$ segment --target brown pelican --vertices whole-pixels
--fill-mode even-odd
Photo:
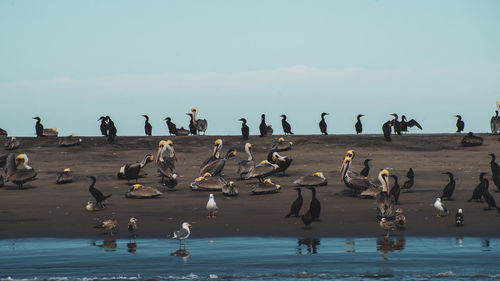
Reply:
[[[245,179],[256,178],[258,178],[261,183],[265,177],[269,176],[275,172],[278,167],[278,165],[270,163],[270,162],[266,160],[262,161],[262,162],[250,169],[250,171],[246,174]]]
[[[356,134],[358,134],[362,133],[363,128],[362,125],[360,118],[366,115],[361,114],[358,114],[357,117],[357,123],[356,121],[355,126]]]
[[[298,217],[299,217],[299,212],[302,206],[303,202],[303,198],[301,194],[301,189],[299,188],[294,188],[297,190],[298,196],[293,202],[290,208],[290,212],[284,217],[287,218],[291,216]]]
[[[222,172],[225,166],[226,161],[230,158],[235,157],[237,153],[235,149],[231,148],[232,149],[228,150],[224,158],[218,159],[209,163],[200,169],[200,175],[202,175],[208,172],[209,173],[215,176],[218,175],[222,174]]]
[[[358,194],[370,187],[374,186],[369,180],[350,170],[351,163],[352,159],[350,156],[346,156],[342,165],[340,173],[341,177],[341,181],[343,181],[346,186],[351,190],[353,194]]]
[[[40,117],[33,117],[33,119],[37,120],[35,127],[36,135],[38,137],[43,137],[44,135],[44,128],[42,124],[41,125],[41,121]]]
[[[146,136],[151,136],[152,134],[152,126],[149,122],[149,118],[148,115],[142,115],[146,120],[145,119],[145,124],[144,128]]]
[[[179,136],[188,136],[190,133],[191,132],[183,127],[182,127],[178,129],[176,129],[176,135]]]
[[[82,141],[82,139],[77,137],[76,138],[72,132],[71,134],[66,137],[60,139],[58,145],[62,147],[67,147],[80,145]]]
[[[462,146],[467,147],[475,146],[479,146],[483,144],[483,138],[481,137],[476,136],[471,132],[470,131],[467,135],[462,138],[461,143]]]
[[[202,162],[200,169],[201,169],[209,163],[216,160],[220,159],[220,154],[223,144],[223,143],[222,139],[217,139],[216,141],[215,139],[212,155]]]
[[[186,115],[190,116],[189,131],[190,134],[193,135],[197,135],[197,128],[195,124],[194,115],[193,113],[186,113]]]
[[[403,187],[401,189],[406,191],[410,191],[414,184],[414,176],[415,176],[412,168],[409,168],[409,172],[408,170],[406,177],[407,175],[408,180],[404,182]]]
[[[61,172],[57,172],[56,177],[56,184],[62,184],[69,183],[73,181],[73,177],[70,168],[66,168]]]
[[[7,131],[3,130],[5,129],[0,128],[0,136],[7,136],[8,135]]]
[[[246,143],[245,146],[245,151],[248,156],[247,160],[244,160],[239,163],[237,172],[240,176],[241,179],[243,179],[245,175],[249,172],[251,168],[255,166],[255,162],[253,158],[252,150],[252,146],[251,143]]]
[[[204,136],[205,134],[206,129],[207,131],[208,123],[206,119],[198,119],[197,117],[198,111],[196,107],[192,107],[191,111],[193,115],[193,121],[199,135],[202,131]]]
[[[161,181],[163,185],[169,188],[174,188],[177,184],[177,175],[175,172],[175,163],[177,160],[175,153],[173,141],[169,140],[165,141],[163,140],[159,142],[157,156],[156,160],[158,171],[162,177]],[[168,157],[164,157],[163,155],[166,150],[170,151]]]
[[[140,173],[141,169],[154,160],[154,158],[151,154],[147,154],[141,162],[137,162],[132,164],[127,164],[121,167],[119,172],[117,176],[118,176],[119,179],[126,179],[129,183],[130,181],[131,180],[136,180],[136,184],[140,176],[141,178]]]
[[[440,197],[436,198],[434,205],[435,208],[438,212],[436,216],[436,217],[445,216],[448,214],[448,211],[444,203],[443,204]]]
[[[405,115],[402,115],[401,128],[401,132],[408,132],[408,127],[410,127],[411,128],[415,126],[421,130],[423,129],[422,127],[416,120],[412,119],[409,121],[407,121],[407,119]]]
[[[102,228],[107,230],[110,231],[110,234],[113,235],[113,231],[115,231],[118,225],[118,223],[116,219],[110,219],[102,221],[99,225],[98,225],[93,228]]]
[[[125,194],[125,197],[128,198],[137,199],[154,198],[162,195],[163,193],[159,191],[155,188],[138,184],[134,184]]]
[[[101,121],[100,128],[101,134],[104,136],[108,136],[108,124],[106,122],[107,120],[105,116],[101,116],[98,120],[99,121]]]
[[[88,189],[89,191],[96,201],[96,205],[99,207],[103,208],[105,205],[105,200],[106,200],[112,196],[112,194],[107,195],[105,196],[100,190],[95,187],[96,179],[94,176],[88,176],[92,181],[92,182]]]
[[[286,169],[290,166],[293,160],[293,159],[287,156],[282,156],[277,153],[278,152],[273,152],[273,154],[271,158],[272,159],[271,163],[279,165],[275,172],[277,174],[282,172],[282,175],[286,175],[285,174]]]
[[[233,181],[229,181],[229,183],[228,184],[223,186],[222,189],[222,193],[224,196],[231,197],[237,196],[239,194],[239,190],[238,189]]]
[[[56,137],[58,136],[58,132],[56,128],[51,128],[49,129],[43,129],[43,135],[46,136],[52,136]]]
[[[444,200],[444,198],[447,198],[449,201],[455,189],[455,185],[456,185],[453,174],[450,172],[446,172],[442,174],[444,174],[448,175],[449,179],[449,181],[447,184],[444,188],[441,196],[441,200]]]
[[[321,172],[317,172],[310,175],[300,177],[300,178],[294,181],[294,184],[301,186],[322,186],[327,185],[327,180],[323,173]]]
[[[286,135],[291,134],[289,135],[293,135],[293,132],[291,132],[291,125],[286,121],[287,117],[285,114],[283,114],[279,116],[282,117],[282,124],[283,130],[285,134]]]
[[[215,218],[215,213],[218,209],[218,207],[215,201],[214,196],[213,194],[209,194],[209,199],[206,205],[206,208],[208,212],[207,218]]]
[[[499,111],[497,110],[495,111],[496,115],[492,117],[491,116],[490,125],[490,126],[492,134],[498,134],[500,130],[500,120]]]
[[[247,121],[245,118],[241,118],[237,121],[241,121],[242,123],[241,131],[242,133],[243,140],[248,140],[249,138],[249,127],[246,125]]]
[[[465,124],[460,115],[455,115],[453,116],[457,118],[457,121],[456,123],[457,131],[455,132],[459,133],[463,131],[464,129]]]
[[[225,179],[219,176],[213,176],[209,173],[205,173],[204,175],[197,178],[195,180],[190,186],[191,190],[196,191],[222,191],[223,187],[230,185]],[[234,181],[233,184],[234,186]]]
[[[172,122],[170,117],[167,117],[163,120],[166,121],[167,126],[169,131],[169,135],[172,136],[172,135],[175,136],[178,134],[176,124]]]
[[[12,137],[4,143],[4,146],[5,150],[13,150],[17,149],[20,145],[20,141],[15,137]]]
[[[392,121],[392,123],[394,131],[397,135],[401,135],[401,122],[398,121],[398,115],[396,113],[392,113],[394,114],[390,114],[395,118]]]
[[[273,146],[271,149],[272,150],[274,150],[278,152],[284,151],[291,150],[293,145],[293,142],[286,142],[284,138],[282,137],[281,136]]]
[[[319,123],[319,127],[322,134],[323,135],[328,135],[327,130],[327,124],[325,120],[325,116],[330,114],[328,113],[323,112],[321,115],[321,121]]]
[[[265,194],[278,193],[280,190],[280,185],[274,184],[269,178],[253,186],[252,190],[252,194],[257,195]]]
[[[182,224],[182,228],[169,235],[169,238],[175,239],[179,240],[179,249],[181,246],[181,241],[183,241],[184,239],[184,250],[186,246],[185,240],[188,239],[190,235],[190,230],[191,224],[187,223],[189,222],[185,222]]]
[[[382,192],[389,196],[389,183],[388,179],[389,175],[389,171],[387,169],[383,169],[379,172],[378,176],[379,184],[375,184],[371,182],[371,186],[366,189],[362,192],[361,192],[360,196],[364,198],[377,198]]]
[[[36,178],[37,174],[33,168],[28,165],[28,158],[26,154],[19,154],[16,158],[12,152],[8,156],[6,165],[7,169],[7,180],[12,182],[17,185],[20,190],[26,182],[34,180]]]

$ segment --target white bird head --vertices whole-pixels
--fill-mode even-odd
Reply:
[[[209,194],[209,199],[213,199],[212,200],[214,199],[214,195],[213,194]]]
[[[187,222],[185,222],[182,224],[182,228],[187,229],[189,229],[191,226],[192,225]]]
[[[139,220],[133,217],[131,217],[129,221],[130,223],[134,223],[138,221]]]
[[[458,213],[462,214],[463,212],[464,211],[460,208],[459,210],[458,208]]]

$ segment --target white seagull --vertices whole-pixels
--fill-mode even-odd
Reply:
[[[214,196],[215,195],[211,194],[209,195],[209,199],[207,203],[206,208],[208,211],[207,219],[208,218],[215,218],[215,211],[219,209],[218,208],[214,198]]]
[[[169,235],[169,238],[171,238],[179,240],[179,247],[180,249],[182,240],[184,240],[184,250],[186,246],[185,240],[190,237],[190,230],[191,224],[187,223],[189,222],[185,222],[182,224],[182,228]]]
[[[441,198],[437,197],[435,202],[434,205],[434,206],[438,212],[437,217],[444,216],[448,214],[448,211],[444,203],[441,202]]]

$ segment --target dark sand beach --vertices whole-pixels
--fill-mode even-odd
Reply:
[[[129,217],[139,218],[137,237],[165,237],[186,221],[192,223],[192,237],[229,236],[325,236],[361,237],[385,235],[376,220],[375,200],[354,198],[345,195],[346,187],[340,180],[339,170],[347,149],[354,149],[357,154],[351,169],[360,172],[365,158],[372,158],[370,177],[375,178],[380,168],[391,167],[390,173],[398,176],[402,185],[409,167],[415,170],[415,184],[411,193],[401,193],[399,207],[404,209],[407,219],[407,228],[393,234],[408,236],[498,236],[500,232],[500,215],[496,210],[484,211],[486,203],[466,202],[477,184],[479,172],[489,172],[491,194],[500,202],[500,196],[491,180],[489,152],[500,154],[500,142],[498,136],[484,135],[484,145],[479,147],[464,147],[458,146],[463,134],[420,134],[414,135],[393,136],[393,142],[384,142],[382,135],[346,135],[312,136],[302,135],[286,137],[295,144],[292,150],[280,153],[294,159],[285,177],[272,177],[272,181],[283,186],[279,194],[250,196],[251,185],[257,180],[237,181],[237,162],[247,158],[243,150],[245,142],[240,136],[223,136],[223,154],[234,146],[239,152],[235,159],[229,159],[223,172],[228,180],[235,180],[241,195],[230,199],[217,192],[215,198],[220,209],[215,219],[207,219],[205,206],[210,193],[190,191],[189,185],[198,175],[200,163],[210,155],[216,136],[174,137],[117,137],[115,144],[107,144],[104,137],[83,137],[83,143],[76,147],[58,147],[56,138],[19,138],[22,146],[14,152],[28,154],[30,166],[36,169],[38,177],[20,190],[12,183],[8,182],[0,190],[0,238],[25,237],[105,237],[104,231],[92,227],[101,219],[116,218],[119,224],[117,237],[128,237],[127,226]],[[178,160],[176,169],[180,176],[176,191],[170,192],[159,183],[155,164],[151,163],[143,170],[149,175],[139,180],[141,184],[155,187],[165,192],[162,197],[154,199],[128,199],[123,195],[130,187],[126,181],[118,180],[116,175],[122,165],[141,160],[147,152],[156,155],[158,141],[170,139],[174,142]],[[322,205],[321,221],[313,224],[307,231],[299,218],[284,218],[296,196],[293,181],[300,176],[322,171],[328,179],[328,186],[318,187],[318,198]],[[445,171],[452,171],[458,181],[453,201],[444,201],[451,213],[446,217],[437,218],[433,204],[448,180]],[[106,209],[98,212],[85,211],[85,203],[93,199],[88,191],[89,175],[97,176],[97,187],[106,194],[113,194]],[[279,136],[265,137],[250,136],[256,161],[264,160],[270,148]],[[55,185],[56,172],[69,167],[74,175],[74,183]],[[464,208],[465,226],[457,229],[454,224],[454,215],[458,208]],[[305,212],[310,200],[310,191],[303,188],[304,204],[301,212]]]

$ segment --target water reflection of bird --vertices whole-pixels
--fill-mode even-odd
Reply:
[[[317,254],[318,252],[318,247],[320,244],[320,239],[314,238],[303,238],[298,240],[298,244],[297,251],[298,249],[298,254],[302,254],[302,245],[306,246],[307,252],[309,254]]]
[[[105,249],[106,252],[109,252],[116,251],[117,245],[116,240],[114,239],[106,239],[100,244],[95,243],[97,242],[93,242],[92,245],[98,247]]]
[[[396,241],[395,241],[389,237],[379,237],[376,242],[377,246],[377,250],[382,254],[384,255],[397,250],[402,251],[405,247],[406,242],[404,238],[397,238]]]
[[[134,242],[131,242],[127,243],[127,249],[129,253],[136,253],[137,249],[137,244]]]

